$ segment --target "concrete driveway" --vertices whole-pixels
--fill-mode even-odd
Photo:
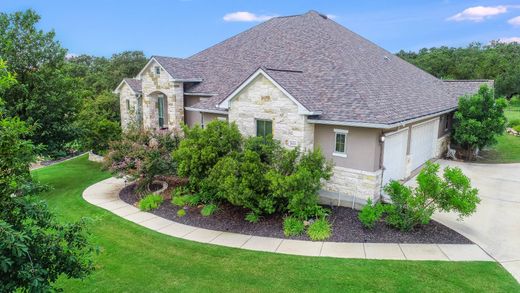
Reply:
[[[438,161],[442,169],[447,166],[459,166],[471,180],[474,187],[478,188],[481,202],[477,209],[476,213],[462,221],[457,221],[457,216],[451,213],[439,213],[434,215],[434,219],[462,234],[480,246],[491,256],[500,263],[520,282],[520,164],[474,164],[442,160]],[[411,186],[415,181],[415,177],[409,181]]]

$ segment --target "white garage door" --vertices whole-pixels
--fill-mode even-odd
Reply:
[[[392,133],[385,135],[384,150],[384,156],[383,163],[384,167],[383,176],[383,185],[385,185],[391,180],[398,180],[403,179],[406,175],[406,155],[408,139],[408,128]]]
[[[411,159],[411,170],[414,170],[419,167],[423,164],[428,160],[432,158],[434,154],[434,147],[436,142],[439,120],[435,119],[433,120],[427,121],[414,126],[412,126],[411,139],[410,151]]]

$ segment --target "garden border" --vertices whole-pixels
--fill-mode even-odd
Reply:
[[[410,244],[388,243],[360,243],[332,242],[297,240],[265,237],[225,232],[205,229],[182,224],[145,212],[119,199],[119,192],[128,184],[125,179],[112,177],[89,186],[84,190],[83,197],[87,202],[107,210],[127,220],[160,233],[179,238],[198,242],[251,250],[297,255],[348,258],[376,259],[411,260],[469,261],[495,261],[489,255],[476,244]]]

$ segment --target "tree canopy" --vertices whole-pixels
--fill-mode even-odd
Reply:
[[[82,150],[93,149],[100,151],[108,146],[108,142],[118,137],[120,132],[118,97],[111,92],[124,77],[135,76],[148,60],[141,51],[129,51],[115,54],[110,58],[83,55],[71,58],[66,58],[67,51],[56,41],[54,31],[46,32],[37,28],[40,16],[32,10],[9,14],[0,12],[0,53],[14,73],[17,83],[4,93],[5,114],[12,117],[17,117],[38,130],[31,133],[30,138],[35,144],[42,145],[41,153],[53,157],[63,156],[72,150]],[[93,148],[92,140],[100,142],[99,147]]]
[[[479,43],[472,43],[466,47],[449,47],[445,46],[429,48],[424,48],[416,52],[408,52],[401,50],[396,55],[439,78],[446,79],[490,79],[495,80],[495,87],[497,96],[504,96],[508,98],[520,93],[520,43],[503,43],[494,41],[487,45],[483,45]]]

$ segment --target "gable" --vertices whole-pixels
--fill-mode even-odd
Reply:
[[[296,99],[284,88],[268,74],[262,69],[258,69],[258,70],[242,83],[225,99],[220,103],[218,105],[219,108],[228,109],[231,101],[241,94],[246,89],[256,85],[259,82],[266,82],[272,85],[272,87],[278,90],[298,108],[298,113],[305,115],[310,115],[314,114],[305,107]]]

